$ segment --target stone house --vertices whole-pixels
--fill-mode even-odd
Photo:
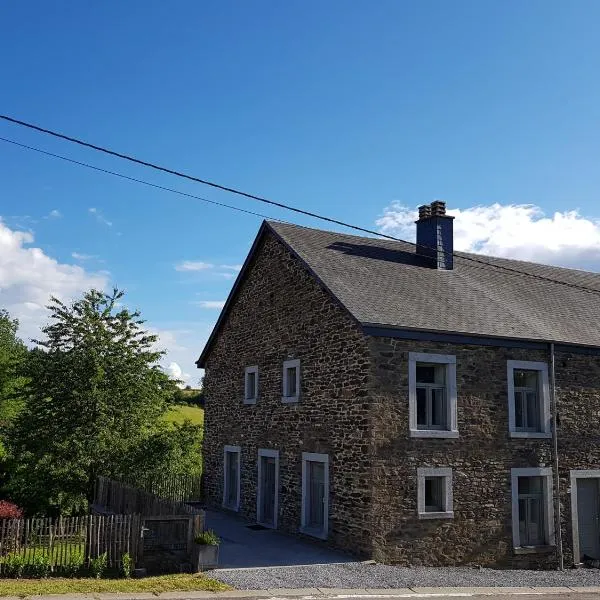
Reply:
[[[262,525],[313,538],[363,557],[397,564],[448,565],[466,564],[555,568],[563,557],[565,566],[581,563],[585,556],[600,558],[600,333],[600,274],[453,251],[453,218],[446,215],[443,202],[421,207],[417,228],[417,245],[264,221],[197,366],[205,369],[205,487],[207,503],[235,512]]]

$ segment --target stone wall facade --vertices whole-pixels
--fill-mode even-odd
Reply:
[[[206,496],[210,505],[221,506],[223,491],[223,453],[225,445],[241,446],[241,515],[256,519],[257,457],[259,448],[280,451],[278,528],[298,534],[301,518],[302,452],[328,453],[330,467],[329,544],[364,557],[397,564],[448,565],[466,564],[511,567],[556,567],[557,552],[520,555],[513,552],[512,529],[511,468],[553,467],[552,439],[511,439],[508,430],[507,360],[550,362],[549,350],[427,342],[368,336],[292,253],[272,233],[265,234],[207,358],[204,384],[206,397],[204,451]],[[571,469],[600,469],[600,355],[556,351],[556,369],[561,516],[565,566],[573,565],[572,519],[569,488]],[[408,360],[410,351],[456,356],[458,439],[410,438],[408,416]],[[453,475],[454,519],[420,520],[417,513],[417,468],[450,467]],[[297,358],[301,360],[301,398],[297,404],[282,403],[282,361]],[[243,404],[245,366],[259,367],[259,396],[256,404]]]
[[[257,457],[259,449],[279,450],[280,460],[278,529],[297,533],[300,526],[302,468],[302,452],[329,454],[330,497],[329,514],[329,544],[366,556],[371,554],[369,533],[363,521],[370,504],[369,436],[369,402],[367,389],[370,358],[368,344],[359,327],[317,282],[279,240],[268,233],[260,247],[208,357],[204,382],[206,400],[205,411],[204,464],[206,496],[212,505],[221,505],[223,492],[223,454],[225,445],[241,446],[241,514],[251,519],[256,519]],[[282,403],[282,361],[296,358],[301,360],[301,397],[297,404]],[[244,368],[255,365],[259,367],[259,389],[257,404],[244,404]]]
[[[554,467],[552,439],[521,439],[509,437],[508,414],[507,360],[550,362],[549,350],[435,343],[386,338],[370,338],[373,359],[371,388],[374,471],[372,522],[374,558],[388,562],[418,565],[450,565],[467,564],[522,568],[532,567],[553,568],[558,564],[556,551],[522,555],[514,553],[512,535],[511,468]],[[573,353],[555,352],[558,422],[558,437],[562,533],[565,565],[573,565],[572,515],[570,500],[570,470],[600,469],[600,356]],[[408,361],[410,351],[456,356],[457,374],[458,439],[410,438],[409,433],[408,410]],[[454,519],[420,520],[417,514],[417,468],[424,467],[452,467]]]

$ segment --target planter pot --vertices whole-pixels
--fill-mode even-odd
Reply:
[[[194,544],[193,555],[193,564],[196,573],[204,570],[216,568],[218,565],[219,545],[210,545]]]

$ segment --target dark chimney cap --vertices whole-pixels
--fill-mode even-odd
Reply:
[[[445,216],[446,214],[446,202],[437,200],[431,203],[431,215],[434,216]]]
[[[423,205],[418,207],[419,215],[419,220],[425,219],[428,218],[432,216],[431,210],[431,206],[429,205]]]

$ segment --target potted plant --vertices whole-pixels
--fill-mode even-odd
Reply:
[[[211,528],[198,534],[194,539],[194,560],[195,572],[199,572],[208,569],[216,568],[218,564],[219,547],[221,540]]]

